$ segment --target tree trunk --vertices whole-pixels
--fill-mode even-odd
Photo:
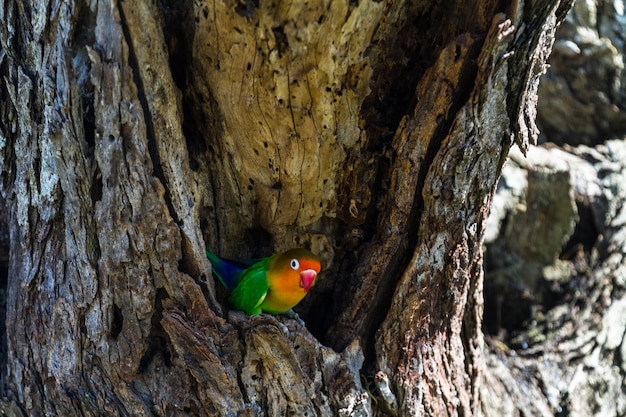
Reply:
[[[481,397],[483,413],[487,416],[517,415],[586,417],[626,416],[626,234],[626,98],[624,94],[626,50],[623,35],[626,30],[623,7],[620,2],[597,2],[577,1],[558,30],[549,69],[538,90],[538,122],[545,144],[531,149],[524,157],[513,149],[502,174],[487,227],[485,265],[485,310],[499,313],[484,316],[488,345]]]
[[[22,2],[0,1],[0,66],[2,77],[0,128],[0,194],[9,215],[10,242],[7,307],[7,367],[4,412],[10,415],[439,415],[477,415],[480,411],[479,385],[484,368],[482,333],[482,244],[485,220],[500,171],[513,141],[525,151],[537,135],[534,120],[537,85],[558,24],[570,1],[519,2],[507,7],[498,2],[260,2]],[[251,316],[227,311],[223,292],[215,287],[204,247],[229,257],[256,257],[295,246],[309,247],[323,259],[324,269],[314,290],[297,309],[306,324],[284,316]]]

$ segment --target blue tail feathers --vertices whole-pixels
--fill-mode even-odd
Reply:
[[[259,260],[231,260],[222,258],[207,250],[206,254],[212,266],[213,272],[226,288],[228,288],[231,292],[237,286],[241,278],[243,271]]]

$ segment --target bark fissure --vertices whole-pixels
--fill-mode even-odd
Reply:
[[[123,4],[125,0],[118,0],[117,5],[117,10],[119,10],[121,28],[124,35],[124,40],[128,48],[128,63],[132,73],[133,80],[137,88],[137,97],[141,107],[146,128],[147,149],[148,149],[153,170],[152,175],[159,179],[163,185],[165,190],[164,197],[169,209],[169,213],[176,223],[180,223],[176,212],[173,207],[170,194],[168,190],[168,185],[162,168],[155,137],[155,131],[152,113],[145,92],[144,81],[140,73],[139,66],[140,65],[135,50],[134,43],[135,39],[131,35],[128,26],[128,22],[125,16]]]
[[[511,44],[494,17],[498,2],[441,5],[428,2],[309,2],[234,4],[217,0],[178,4],[147,1],[43,4],[36,10],[27,2],[4,1],[7,27],[0,26],[0,42],[19,52],[0,57],[4,86],[0,99],[9,109],[0,113],[2,169],[0,189],[10,208],[9,322],[33,315],[20,327],[9,330],[9,368],[6,392],[16,413],[27,415],[283,415],[356,415],[430,413],[478,415],[478,380],[482,372],[480,323],[483,210],[495,186],[515,111],[525,114],[519,123],[530,125],[531,109],[520,104],[538,74],[515,56],[520,73],[533,75],[515,83],[511,60],[484,67],[480,64],[502,51],[529,54],[550,44],[556,2],[535,16],[536,24],[516,31],[538,28],[546,34],[515,34],[519,44]],[[204,246],[230,257],[267,255],[293,246],[307,246],[322,257],[324,267],[314,288],[298,309],[319,340],[300,322],[286,316],[251,316],[223,310],[214,293]],[[537,51],[534,68],[540,69],[546,56]],[[524,14],[541,6],[522,3]],[[363,387],[370,379],[377,387]]]

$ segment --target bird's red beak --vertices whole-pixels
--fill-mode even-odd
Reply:
[[[317,273],[314,269],[308,269],[303,271],[300,274],[300,287],[302,287],[305,291],[307,293],[315,281]]]

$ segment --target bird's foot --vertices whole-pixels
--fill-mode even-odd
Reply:
[[[290,309],[283,313],[286,317],[290,318],[297,321],[301,326],[305,327],[305,323],[293,309]]]

